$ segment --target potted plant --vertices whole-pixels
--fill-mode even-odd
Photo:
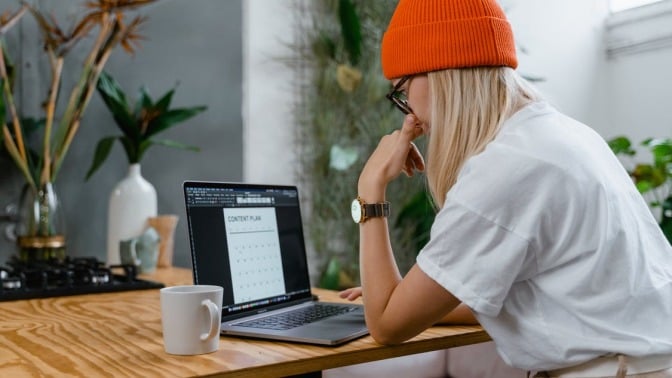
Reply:
[[[157,135],[185,121],[206,110],[206,106],[198,106],[182,108],[170,108],[175,87],[154,101],[144,86],[140,91],[139,96],[133,104],[128,102],[128,97],[114,78],[104,71],[98,80],[97,89],[120,131],[121,135],[104,137],[98,142],[91,165],[87,173],[87,180],[97,171],[109,155],[115,141],[119,141],[123,147],[130,166],[128,175],[118,183],[112,192],[109,203],[107,247],[107,264],[116,264],[120,263],[119,250],[119,242],[139,235],[145,231],[148,218],[157,216],[157,207],[156,192],[153,186],[141,176],[140,163],[149,147],[156,145],[188,150],[198,151],[197,147],[187,145],[168,139],[158,139]]]
[[[672,139],[668,138],[659,139],[649,138],[641,142],[641,145],[651,153],[652,162],[648,163],[636,162],[625,167],[632,178],[640,193],[644,195],[652,209],[660,209],[659,224],[668,241],[672,242]],[[632,146],[631,140],[624,136],[619,136],[607,141],[614,154],[631,158],[638,153]]]
[[[80,127],[81,120],[95,87],[97,80],[113,50],[120,46],[129,53],[133,53],[139,37],[138,28],[146,18],[138,16],[129,21],[124,17],[127,12],[150,4],[155,0],[97,0],[86,2],[83,6],[84,14],[75,20],[70,28],[62,28],[55,17],[44,12],[40,7],[22,1],[19,10],[12,14],[3,14],[0,18],[0,52],[0,142],[21,173],[26,183],[21,195],[17,233],[17,242],[20,252],[19,258],[26,261],[65,257],[65,235],[62,211],[53,185],[72,142]],[[8,45],[3,40],[12,27],[18,24],[24,14],[30,14],[36,22],[45,54],[49,64],[49,85],[43,104],[44,114],[37,120],[24,117],[14,96],[18,91],[15,79],[18,70],[11,62]],[[96,37],[85,46],[89,51],[81,65],[65,64],[70,52],[75,50],[80,42],[90,35]],[[76,66],[80,73],[76,84],[68,88],[62,80],[63,73]],[[27,136],[32,133],[39,133],[39,146],[33,149]],[[65,101],[59,96],[69,90],[69,100]],[[34,94],[34,98],[40,98],[41,94]]]

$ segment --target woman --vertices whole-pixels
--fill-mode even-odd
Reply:
[[[502,358],[512,366],[541,373],[537,376],[626,376],[672,377],[672,250],[633,183],[601,137],[586,126],[563,115],[542,100],[514,71],[517,65],[513,35],[503,12],[494,0],[400,0],[382,41],[382,64],[384,75],[392,81],[393,89],[388,96],[406,116],[401,129],[383,137],[363,169],[358,182],[358,197],[353,203],[353,216],[360,225],[360,249],[361,289],[342,293],[353,298],[363,294],[367,322],[372,336],[382,344],[401,343],[440,321],[470,321],[475,317],[493,339]],[[404,171],[408,176],[425,169],[425,161],[412,141],[423,135],[428,136],[426,175],[429,189],[438,210],[429,242],[419,253],[416,264],[403,279],[395,263],[386,218],[390,205],[385,202],[386,185]]]

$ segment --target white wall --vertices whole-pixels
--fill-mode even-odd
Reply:
[[[294,0],[245,0],[243,10],[244,82],[243,119],[244,123],[243,148],[243,179],[248,182],[286,184],[295,184],[295,172],[296,168],[293,144],[294,136],[294,125],[291,114],[293,72],[279,60],[292,55],[287,46],[293,36],[293,13]]]
[[[672,1],[653,4],[634,12],[637,17],[609,17],[607,0],[503,0],[518,43],[529,50],[529,54],[519,54],[520,72],[545,77],[545,81],[537,86],[555,106],[567,114],[589,125],[607,139],[619,135],[627,135],[636,143],[648,137],[668,137],[672,136],[672,72]],[[635,51],[608,57],[606,50],[608,40],[611,46],[638,43],[646,47],[630,49]]]
[[[609,104],[607,118],[610,135],[625,134],[630,135],[634,142],[639,142],[648,137],[672,137],[672,69],[672,0],[668,0],[623,13],[612,18],[608,24],[608,40],[612,53],[607,65]]]
[[[607,101],[604,83],[608,80],[605,71],[606,58],[604,52],[604,20],[608,13],[607,0],[506,0],[502,2],[514,30],[517,44],[528,50],[527,54],[519,52],[519,72],[545,78],[537,86],[547,99],[564,113],[589,125],[601,133],[606,131],[605,112]]]

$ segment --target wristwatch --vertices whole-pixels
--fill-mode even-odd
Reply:
[[[353,219],[355,223],[363,223],[370,218],[377,217],[388,217],[390,212],[390,203],[386,201],[381,203],[367,204],[359,196],[352,201],[351,208],[351,214]]]

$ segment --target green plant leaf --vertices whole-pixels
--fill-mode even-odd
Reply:
[[[608,141],[608,145],[615,154],[622,154],[632,156],[636,153],[632,148],[631,142],[628,138],[623,136],[619,136]]]
[[[199,152],[200,148],[195,146],[187,145],[176,141],[164,139],[159,140],[155,139],[154,139],[150,141],[150,143],[156,145],[161,145],[167,147],[185,150],[191,150],[189,151]]]
[[[667,173],[664,167],[648,164],[637,164],[631,174],[639,190],[643,193],[647,191],[658,187],[665,183],[667,179]]]
[[[334,257],[332,257],[329,262],[325,271],[322,276],[320,280],[320,287],[326,289],[335,290],[339,290],[339,283],[340,277],[341,265],[338,259]]]
[[[142,115],[142,110],[151,110],[154,106],[153,102],[147,88],[143,85],[140,89],[139,94],[139,99],[136,103],[135,112],[135,118],[140,119]]]
[[[138,156],[137,160],[140,161],[149,147],[153,145],[161,145],[167,147],[174,148],[199,152],[201,148],[180,143],[172,140],[162,139],[159,140],[155,139],[146,139],[141,142],[139,146],[138,152]]]
[[[88,180],[98,169],[103,163],[109,155],[114,142],[118,137],[114,136],[110,136],[102,139],[98,142],[94,155],[94,158],[90,167],[86,175],[85,180]]]
[[[41,173],[44,162],[42,155],[32,148],[27,148],[27,162],[28,170],[33,178],[34,182],[39,182],[40,178],[40,173]]]
[[[662,205],[662,209],[660,225],[661,229],[669,242],[672,244],[672,196],[668,196],[663,202]]]
[[[149,147],[153,144],[152,140],[146,138],[141,141],[137,147],[137,162],[139,162],[142,158]]]
[[[312,46],[313,51],[315,56],[324,56],[330,59],[336,59],[336,44],[333,39],[326,32],[322,31],[319,36],[315,41]]]
[[[31,135],[35,132],[39,130],[44,128],[46,122],[45,118],[36,119],[34,118],[29,117],[21,119],[21,123],[24,133],[27,137]]]
[[[114,78],[105,72],[102,72],[97,83],[97,90],[109,110],[112,114],[115,121],[118,126],[127,137],[136,138],[139,136],[139,129],[136,124],[133,114],[131,114],[128,102],[125,94]]]
[[[664,166],[672,162],[672,139],[657,139],[653,140],[648,144],[652,153],[654,157],[654,161],[657,166]]]
[[[207,106],[197,106],[199,107],[181,108],[170,110],[160,115],[151,121],[147,130],[146,137],[152,136],[186,120],[206,110]]]
[[[123,146],[126,153],[127,159],[128,157],[129,164],[140,163],[139,147],[139,143],[136,143],[133,139],[126,137],[119,138],[119,139]]]
[[[7,50],[7,44],[2,42],[2,52],[4,59],[7,76],[9,79],[9,83],[10,89],[13,94],[15,85],[17,72],[16,67],[11,56]],[[2,84],[4,87],[4,82]],[[4,116],[2,119],[4,120]]]
[[[361,47],[362,41],[360,20],[355,7],[351,0],[339,0],[339,19],[341,26],[341,31],[343,38],[345,48],[349,56],[350,63],[354,66],[358,64],[361,54]]]
[[[636,186],[639,192],[641,193],[645,193],[653,188],[652,184],[648,181],[645,180],[641,181],[636,182]]]
[[[175,91],[175,89],[171,89],[173,90],[168,91],[165,95],[158,100],[155,106],[158,111],[162,113],[168,111],[170,104],[172,100],[172,97]]]
[[[406,202],[400,210],[395,223],[395,227],[400,228],[410,227],[413,230],[412,235],[416,252],[419,252],[430,239],[430,233],[436,212],[428,195],[425,190],[419,190]]]

